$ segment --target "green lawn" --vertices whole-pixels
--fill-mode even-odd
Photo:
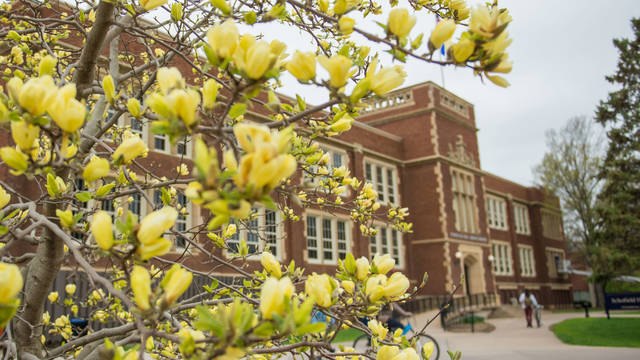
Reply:
[[[609,320],[605,318],[575,318],[563,321],[557,324],[553,325],[552,330],[559,339],[565,343],[575,345],[598,346],[629,347],[640,347],[640,318],[612,318]]]
[[[353,329],[354,328],[350,328],[345,330],[341,330],[336,336],[333,342],[339,343],[340,342],[352,342],[358,337],[364,333],[359,330]]]

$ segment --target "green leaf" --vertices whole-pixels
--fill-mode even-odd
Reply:
[[[327,324],[323,322],[315,322],[317,323],[312,323],[306,324],[301,326],[296,329],[296,334],[298,335],[302,335],[312,333],[317,333],[321,332],[325,330],[327,326]]]
[[[9,228],[8,227],[4,225],[0,225],[0,235],[4,235],[8,232]]]
[[[3,218],[3,221],[10,219],[14,217],[18,214],[20,210],[18,209],[16,209]]]
[[[262,196],[260,200],[263,205],[269,209],[274,210],[278,209],[277,208],[277,206],[273,200],[269,195]]]
[[[274,332],[274,328],[272,323],[268,322],[265,322],[256,327],[253,332],[256,336],[263,337],[267,337],[271,336]]]
[[[92,196],[90,192],[82,192],[75,195],[75,196],[79,201],[83,202],[87,202],[92,199]]]
[[[300,111],[304,111],[306,108],[306,103],[297,93],[296,96],[298,107]]]
[[[197,318],[194,323],[194,327],[199,330],[212,332],[216,336],[221,339],[224,338],[224,329],[222,325],[211,313],[207,307],[203,306],[199,306],[196,308],[197,314]]]
[[[247,110],[247,105],[243,103],[235,103],[231,108],[229,112],[229,117],[233,118],[231,119],[235,119],[240,116],[245,114]]]
[[[111,184],[106,184],[102,186],[96,191],[96,195],[97,197],[101,197],[106,195],[115,187],[115,183],[109,183]]]

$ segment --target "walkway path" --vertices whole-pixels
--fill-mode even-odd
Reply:
[[[543,326],[539,328],[525,328],[524,314],[517,318],[492,319],[488,321],[496,326],[496,330],[490,333],[458,333],[444,332],[439,326],[439,322],[435,321],[429,328],[429,332],[439,342],[441,350],[440,360],[449,360],[446,350],[461,350],[463,360],[522,360],[526,359],[537,360],[565,360],[569,359],[592,360],[612,359],[621,360],[640,360],[640,348],[593,347],[569,345],[563,343],[555,336],[548,326],[566,319],[584,316],[583,313],[569,313],[553,314],[545,310],[543,314]],[[416,324],[423,324],[431,314],[421,314],[416,317]],[[594,317],[604,316],[604,313],[592,313]]]

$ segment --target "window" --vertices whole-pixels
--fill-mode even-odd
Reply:
[[[470,233],[475,233],[478,231],[477,222],[477,209],[475,203],[475,196],[473,175],[458,170],[452,169],[453,208],[455,216],[455,230]]]
[[[542,210],[542,218],[543,236],[548,238],[560,240],[562,239],[562,223],[560,215],[558,214]]]
[[[519,249],[520,267],[520,275],[524,277],[531,277],[535,276],[535,265],[533,252],[533,248],[529,246],[519,246],[518,251]]]
[[[138,135],[140,138],[144,139],[143,132],[143,122],[134,118],[132,118],[130,122],[131,126],[131,132]]]
[[[492,249],[494,258],[493,267],[494,273],[497,275],[513,275],[512,263],[511,248],[508,243],[502,243],[496,242],[492,244]]]
[[[489,224],[490,227],[495,229],[502,230],[506,230],[508,229],[506,213],[506,201],[502,198],[491,196],[487,196],[487,209]]]
[[[335,264],[338,259],[344,259],[349,249],[349,234],[350,229],[348,221],[334,218],[309,215],[307,218],[307,254],[310,262]]]
[[[227,244],[232,251],[237,252],[240,244],[240,240],[244,239],[247,245],[250,254],[258,254],[266,250],[272,253],[278,260],[281,256],[281,250],[279,240],[282,232],[279,226],[279,214],[273,210],[261,208],[253,209],[253,216],[248,220],[240,222],[231,219],[230,224],[237,224],[237,232],[227,240]]]
[[[139,193],[135,193],[131,195],[132,200],[129,204],[129,211],[138,216],[139,221],[141,220],[140,218],[142,213],[141,212],[142,203],[141,202],[141,196]]]
[[[403,266],[401,234],[396,230],[391,227],[379,227],[381,226],[375,228],[378,230],[375,236],[369,238],[370,240],[370,256],[373,260],[374,255],[378,254],[382,255],[386,254],[390,254],[395,261],[398,268]]]
[[[546,252],[547,260],[547,265],[549,277],[554,278],[558,278],[561,274],[565,272],[565,259],[564,252],[560,249],[551,248],[547,248]]]
[[[176,151],[177,155],[181,156],[190,157],[190,144],[189,140],[186,136],[185,138],[179,141],[176,146]]]
[[[177,193],[177,206],[179,213],[178,217],[175,224],[175,230],[182,235],[177,237],[176,242],[176,246],[179,248],[184,248],[186,244],[186,240],[182,236],[186,236],[186,232],[188,227],[188,208],[187,197],[182,193]]]
[[[530,233],[530,226],[528,208],[524,205],[518,204],[514,204],[514,213],[515,227],[516,233],[520,234],[529,235]]]
[[[154,150],[162,152],[167,152],[168,148],[167,143],[168,145],[167,136],[165,135],[160,135],[154,134],[153,138],[154,140]]]
[[[398,193],[396,177],[396,169],[392,166],[366,161],[365,164],[365,180],[373,185],[378,194],[378,200],[382,202],[387,202],[395,205],[397,203]]]

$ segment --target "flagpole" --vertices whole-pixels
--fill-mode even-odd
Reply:
[[[445,88],[444,71],[444,66],[440,65],[441,75],[442,87]]]

